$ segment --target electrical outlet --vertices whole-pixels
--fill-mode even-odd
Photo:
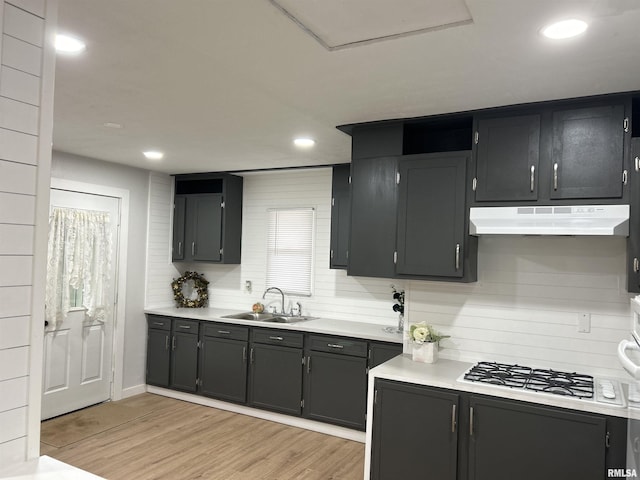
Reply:
[[[246,280],[245,283],[245,290],[247,293],[251,293],[252,291],[252,283],[250,280]]]
[[[590,332],[591,324],[591,317],[590,313],[586,312],[583,312],[578,314],[578,332],[583,333],[588,333]]]

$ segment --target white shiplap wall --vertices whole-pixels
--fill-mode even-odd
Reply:
[[[45,201],[40,199],[41,191],[48,195],[48,187],[42,179],[49,177],[52,111],[53,64],[50,49],[45,53],[45,32],[52,30],[51,19],[45,20],[45,12],[52,12],[51,5],[44,0],[0,0],[0,25],[2,25],[0,75],[0,466],[23,461],[29,456],[37,455],[38,436],[31,443],[28,439],[32,424],[37,425],[40,414],[35,385],[39,384],[39,378],[30,378],[31,368],[40,346],[32,347],[32,317],[42,313],[32,306],[43,303],[42,280],[34,277],[34,268],[39,272],[44,263],[40,258],[39,242],[35,240],[37,215]],[[36,393],[36,404],[30,403],[29,389]],[[29,453],[34,445],[36,451]]]
[[[442,341],[442,356],[470,361],[497,360],[580,371],[586,369],[603,375],[624,376],[615,356],[616,346],[620,339],[628,336],[630,318],[629,295],[625,290],[625,239],[609,237],[481,237],[479,243],[479,282],[468,284],[422,281],[401,281],[346,276],[346,271],[328,269],[329,248],[331,169],[312,169],[245,175],[244,192],[242,265],[175,264],[181,271],[194,270],[205,274],[210,283],[211,305],[224,308],[249,309],[252,303],[260,298],[264,289],[266,257],[266,210],[271,207],[292,206],[312,206],[317,209],[314,296],[300,299],[305,313],[331,318],[379,323],[384,326],[394,324],[398,318],[392,310],[390,283],[407,289],[407,317],[410,322],[426,321],[453,338]],[[151,182],[152,205],[161,227],[149,233],[154,254],[150,256],[149,270],[155,277],[147,298],[149,306],[171,305],[170,232],[169,215],[170,177],[166,177],[168,183]],[[578,316],[581,312],[591,314],[592,328],[590,333],[577,333]],[[253,281],[253,293],[244,292],[245,280]]]

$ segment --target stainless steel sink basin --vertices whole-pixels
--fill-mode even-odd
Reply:
[[[262,321],[269,319],[274,317],[274,314],[270,313],[263,313],[245,312],[241,312],[241,313],[226,315],[221,318],[227,318],[247,320]]]
[[[248,320],[276,323],[294,323],[312,319],[316,317],[301,316],[285,315],[281,314],[265,313],[243,312],[239,313],[222,316],[222,318],[226,318]]]

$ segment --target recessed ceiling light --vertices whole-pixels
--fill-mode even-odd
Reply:
[[[55,48],[58,53],[75,54],[79,53],[85,50],[86,46],[84,42],[83,42],[77,38],[67,35],[61,34],[57,34],[55,41]]]
[[[579,35],[587,29],[588,25],[586,22],[576,19],[570,19],[558,22],[545,26],[540,32],[546,37],[552,39],[564,39]]]
[[[295,139],[294,140],[294,144],[299,147],[311,147],[315,145],[315,141],[313,139],[309,138],[297,138]]]
[[[159,160],[163,158],[164,154],[163,152],[157,151],[144,151],[143,153],[146,158],[150,160]]]

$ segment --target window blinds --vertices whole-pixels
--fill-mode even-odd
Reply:
[[[303,208],[281,209],[268,209],[267,279],[266,287],[278,287],[288,294],[293,295],[310,296],[312,291],[313,252],[314,248],[315,213],[314,208]]]

